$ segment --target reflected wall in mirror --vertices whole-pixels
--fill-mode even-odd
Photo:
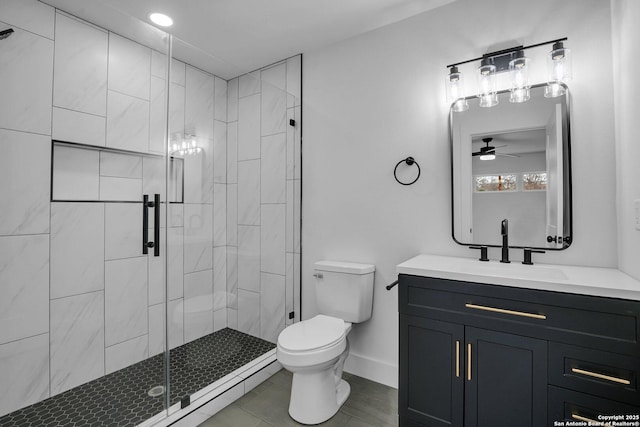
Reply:
[[[558,250],[567,248],[572,241],[571,182],[569,113],[569,94],[553,98],[544,98],[545,84],[531,87],[531,99],[524,103],[509,103],[509,91],[499,92],[499,105],[489,108],[480,107],[476,96],[468,98],[469,110],[462,112],[450,112],[450,127],[452,162],[453,237],[458,244],[469,245],[501,246],[500,224],[503,219],[509,219],[509,246]]]

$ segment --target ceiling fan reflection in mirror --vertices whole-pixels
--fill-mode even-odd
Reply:
[[[493,141],[493,137],[486,137],[481,140],[486,144],[484,147],[480,147],[480,150],[476,152],[472,152],[472,156],[479,156],[480,160],[495,160],[496,156],[507,157],[518,157],[520,156],[510,154],[500,153],[496,152],[496,149],[505,147],[508,145],[492,146],[488,145]]]

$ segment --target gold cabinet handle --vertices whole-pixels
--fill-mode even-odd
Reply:
[[[471,361],[471,353],[472,347],[471,343],[468,343],[467,348],[467,380],[470,381],[472,380]]]
[[[460,376],[460,341],[457,340],[456,343],[456,378],[459,378]]]
[[[621,384],[628,385],[630,384],[630,381],[625,379],[615,377],[597,373],[577,368],[573,368],[570,370],[574,373],[581,374],[587,376],[610,381]]]
[[[595,425],[612,426],[611,425],[610,423],[603,423],[602,421],[598,421],[591,418],[585,417],[575,413],[571,413],[571,417],[576,420],[583,421],[590,423],[592,423]]]
[[[467,303],[464,307],[480,310],[499,313],[512,315],[531,318],[540,319],[544,320],[546,317],[545,315],[525,312],[511,310],[479,305],[471,304]]]

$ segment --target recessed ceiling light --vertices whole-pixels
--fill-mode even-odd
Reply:
[[[164,27],[168,27],[173,25],[173,19],[168,16],[164,14],[160,13],[152,13],[149,15],[149,19],[154,23],[160,26]]]

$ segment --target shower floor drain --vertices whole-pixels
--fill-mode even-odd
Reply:
[[[148,392],[148,395],[152,397],[155,397],[163,395],[165,391],[165,387],[161,385],[157,386],[155,386],[151,388]]]

